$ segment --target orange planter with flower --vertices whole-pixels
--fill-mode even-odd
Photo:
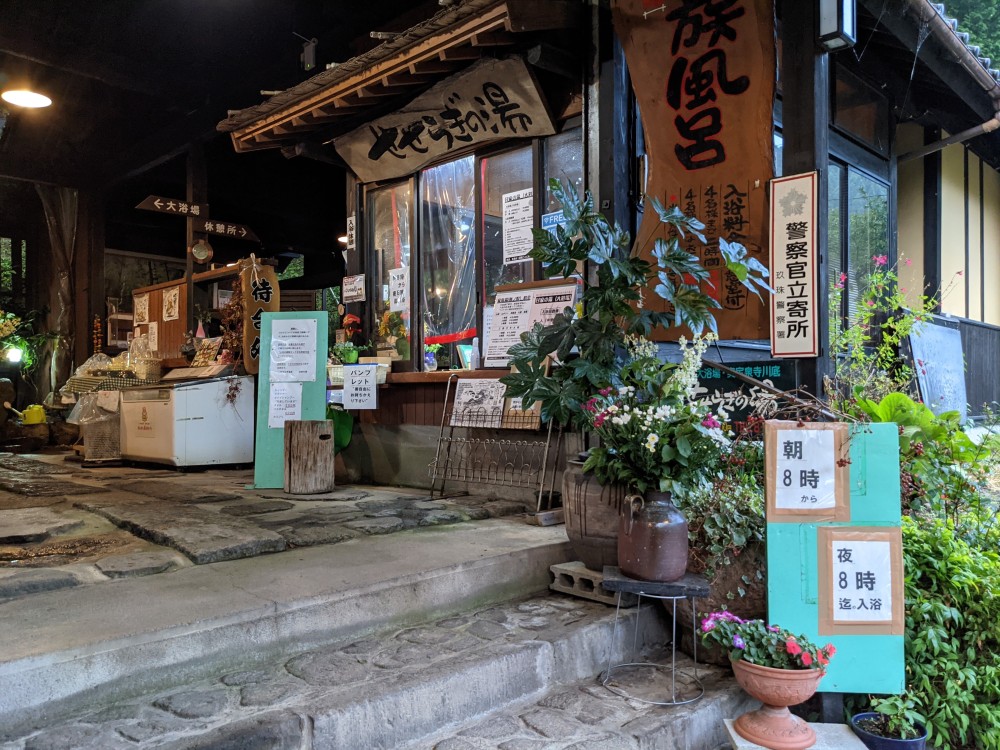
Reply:
[[[771,750],[804,750],[816,742],[815,734],[805,721],[791,714],[787,707],[804,702],[814,694],[836,649],[831,643],[820,648],[804,635],[797,635],[776,625],[767,625],[763,620],[742,620],[728,611],[717,611],[702,620],[702,637],[705,642],[717,643],[728,651],[737,681],[746,692],[763,703],[762,708],[744,714],[735,720],[734,727],[742,737]]]

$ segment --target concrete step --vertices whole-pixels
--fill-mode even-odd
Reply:
[[[154,748],[260,750],[400,750],[406,748],[530,750],[534,748],[713,750],[726,739],[722,719],[740,714],[750,703],[727,674],[712,667],[697,667],[706,694],[698,702],[666,708],[641,701],[668,697],[670,682],[662,669],[640,668],[615,672],[614,693],[594,679],[608,664],[609,650],[614,664],[625,659],[623,645],[635,642],[644,659],[662,654],[667,631],[663,608],[651,606],[621,612],[618,630],[614,631],[615,609],[553,592],[483,608],[287,655],[271,662],[114,703],[6,742],[3,750]]]
[[[0,632],[4,633],[0,662],[0,742],[99,707],[130,705],[142,696],[192,684],[211,676],[252,671],[314,647],[357,639],[390,628],[399,628],[545,590],[549,582],[548,567],[570,558],[564,531],[558,527],[540,527],[500,519],[438,527],[187,568],[142,579],[125,579],[35,594],[0,604]]]

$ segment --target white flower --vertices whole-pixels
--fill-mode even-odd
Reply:
[[[659,436],[654,433],[648,433],[646,441],[646,448],[651,452],[653,452],[657,443],[659,442]]]

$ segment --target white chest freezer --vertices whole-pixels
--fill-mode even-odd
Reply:
[[[121,393],[121,455],[126,459],[168,464],[175,466],[194,466],[253,462],[254,447],[254,376],[232,376],[124,389]],[[235,399],[229,399],[231,385],[235,385],[239,381]]]

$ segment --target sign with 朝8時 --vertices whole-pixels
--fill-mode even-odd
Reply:
[[[769,621],[824,644],[830,642],[838,650],[818,688],[822,692],[901,693],[905,688],[903,569],[900,525],[898,427],[891,423],[850,426],[839,423],[800,423],[788,421],[765,422],[766,493]]]

